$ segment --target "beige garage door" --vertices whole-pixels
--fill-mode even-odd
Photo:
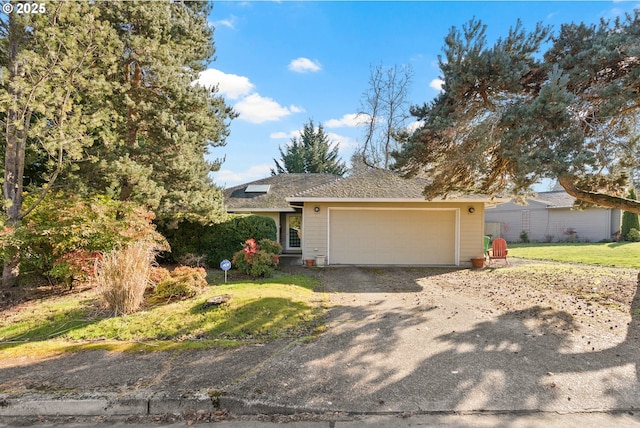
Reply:
[[[329,263],[334,264],[437,264],[450,265],[455,264],[456,232],[456,212],[452,210],[370,210],[363,209],[349,210],[331,209],[330,214],[329,251]]]

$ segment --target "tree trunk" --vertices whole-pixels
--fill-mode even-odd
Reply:
[[[9,105],[6,118],[6,142],[4,184],[4,198],[7,205],[8,227],[14,228],[18,225],[22,215],[22,199],[26,136],[28,132],[30,114],[27,110],[19,111],[19,102],[23,94],[12,83],[20,76],[21,68],[18,57],[19,49],[23,36],[23,28],[15,21],[14,14],[9,15],[9,56],[8,60],[9,82],[7,91],[9,99]],[[2,287],[6,288],[15,285],[19,272],[19,249],[15,249],[12,256],[4,262],[2,281]]]
[[[583,201],[604,207],[615,208],[625,211],[640,214],[640,202],[633,200],[600,193],[590,192],[579,189],[575,186],[575,177],[570,175],[563,175],[558,178],[560,185],[572,196]]]

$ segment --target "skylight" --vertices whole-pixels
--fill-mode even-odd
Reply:
[[[262,184],[258,185],[254,184],[252,185],[248,185],[245,190],[246,193],[266,193],[270,190],[270,185],[266,184]]]

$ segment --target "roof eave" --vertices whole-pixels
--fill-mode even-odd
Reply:
[[[354,198],[302,197],[290,197],[285,199],[288,203],[297,202],[306,202],[329,203],[335,202],[342,203],[346,202],[351,203],[355,202],[398,203],[423,203],[427,202],[436,203],[472,203],[472,202],[488,204],[496,204],[508,202],[511,199],[505,198],[495,198],[491,199],[487,197],[475,197],[451,199],[444,199],[426,200],[422,198]]]
[[[295,212],[295,209],[291,207],[285,208],[284,207],[280,208],[229,208],[229,207],[225,210],[229,213],[239,213],[262,212]]]

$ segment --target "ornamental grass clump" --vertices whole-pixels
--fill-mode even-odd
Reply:
[[[98,291],[101,296],[115,316],[133,313],[139,309],[143,301],[145,291],[150,281],[151,266],[155,258],[155,251],[152,244],[142,241],[138,241],[122,249],[104,255],[99,264],[97,275]]]

